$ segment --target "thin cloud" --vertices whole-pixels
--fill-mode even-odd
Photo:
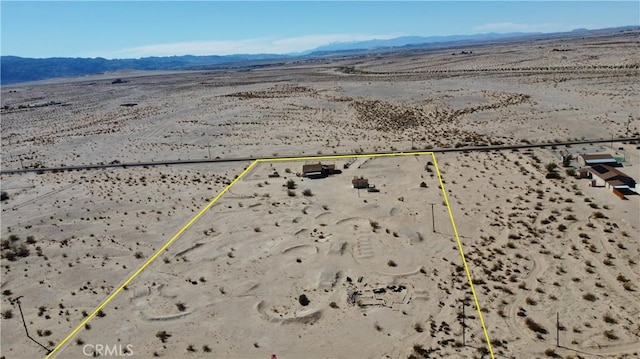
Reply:
[[[198,41],[177,43],[155,44],[122,49],[108,53],[96,53],[90,54],[91,57],[122,58],[136,58],[153,56],[194,55],[223,55],[269,53],[280,54],[305,51],[324,45],[335,42],[363,41],[377,39],[390,39],[402,35],[396,34],[330,34],[328,35],[311,35],[279,39],[271,38],[257,38],[237,40]]]
[[[532,24],[528,24],[505,22],[500,23],[493,23],[485,24],[477,26],[472,29],[477,32],[547,32],[566,31],[572,29],[567,29],[567,26],[552,23]]]

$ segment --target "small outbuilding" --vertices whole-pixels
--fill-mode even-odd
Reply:
[[[335,173],[335,164],[329,164],[325,165],[319,162],[314,164],[304,164],[302,170],[303,176],[311,179],[320,178],[324,178],[330,175]]]
[[[363,177],[354,177],[352,181],[353,188],[360,189],[364,189],[369,188],[369,180]]]

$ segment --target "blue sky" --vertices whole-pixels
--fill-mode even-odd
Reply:
[[[408,2],[394,1],[324,1],[281,2],[265,1],[250,2],[184,1],[50,1],[42,2],[1,0],[0,4],[1,18],[1,54],[28,57],[82,57],[135,58],[147,56],[194,55],[221,55],[239,53],[286,53],[307,50],[332,42],[390,38],[407,35],[428,36],[472,34],[489,32],[538,31],[544,32],[569,31],[575,28],[600,28],[640,24],[640,2],[636,1],[569,1],[565,2],[537,1],[533,2],[515,1],[412,1]]]

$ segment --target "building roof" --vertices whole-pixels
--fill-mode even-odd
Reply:
[[[582,154],[578,155],[581,157],[585,160],[594,160],[609,159],[615,161],[615,159],[612,155],[605,153],[595,153],[593,154]]]
[[[628,179],[633,181],[633,179],[629,176],[615,168],[610,166],[604,165],[595,165],[589,169],[590,172],[603,180],[607,181],[615,179]]]
[[[335,170],[335,164],[331,164],[325,165],[319,162],[320,163],[308,164],[304,164],[303,167],[303,171],[304,173],[311,172],[320,172],[324,170],[333,171]]]
[[[303,167],[303,171],[304,173],[313,172],[321,172],[322,170],[322,164],[320,163],[316,163],[318,164],[304,164]]]
[[[617,187],[619,186],[628,188],[628,185],[620,180],[616,180],[618,179],[609,181],[607,182],[612,186]]]

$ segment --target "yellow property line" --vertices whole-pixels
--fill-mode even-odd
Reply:
[[[383,157],[406,156],[431,155],[434,163],[451,222],[474,299],[478,313],[485,336],[488,348],[492,359],[494,359],[494,355],[486,328],[469,269],[464,254],[461,241],[457,230],[438,166],[433,152],[414,152],[408,153],[401,152],[389,154],[371,154],[349,155],[335,155],[308,157],[278,158],[270,158],[258,159],[254,161],[187,223],[170,239],[150,257],[113,292],[89,315],[50,352],[46,355],[45,359],[53,357],[79,331],[92,319],[131,282],[144,270],[164,251],[209,209],[234,185],[240,180],[258,163],[309,160],[335,159],[346,158],[370,158]]]
[[[435,156],[432,152],[432,157],[446,205],[457,242],[464,267],[472,293],[476,305],[477,311],[482,327],[486,341],[487,347],[489,351],[491,358],[494,359],[494,355],[488,333],[485,324],[483,316],[476,293],[471,275],[465,257],[461,241],[457,229],[448,198],[441,175]]]
[[[63,340],[45,357],[47,359],[53,356],[62,347],[101,310],[115,297],[132,281],[145,269],[165,250],[179,237],[195,222],[237,182],[258,162],[254,160],[242,173],[227,186],[183,227],[169,240],[149,258],[123,283],[111,294],[88,316]]]

